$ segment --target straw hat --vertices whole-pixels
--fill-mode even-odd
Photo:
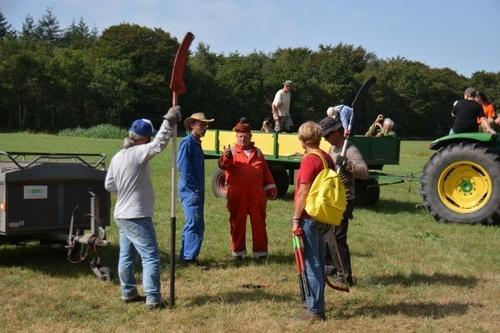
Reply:
[[[204,113],[199,112],[201,113],[195,113],[190,116],[184,120],[184,124],[186,129],[190,130],[191,128],[191,124],[195,121],[199,121],[207,123],[212,122],[215,120],[213,119],[207,119],[204,114]]]

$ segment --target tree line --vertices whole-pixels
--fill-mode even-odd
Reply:
[[[400,137],[422,137],[431,138],[447,134],[452,122],[450,112],[454,101],[461,98],[464,89],[471,85],[484,92],[494,104],[500,105],[500,73],[477,71],[469,79],[448,68],[432,68],[420,62],[398,57],[383,60],[362,47],[340,43],[336,45],[319,45],[318,50],[306,48],[280,48],[271,53],[255,52],[245,55],[235,52],[228,55],[212,52],[207,44],[200,43],[192,50],[186,70],[185,79],[187,91],[180,99],[184,116],[199,111],[216,119],[214,127],[229,130],[240,117],[246,116],[257,130],[265,117],[271,117],[271,103],[276,92],[287,78],[294,81],[291,110],[293,120],[298,125],[307,120],[319,121],[325,114],[327,107],[338,104],[351,104],[361,84],[371,76],[377,77],[377,83],[373,86],[360,116],[360,132],[367,128],[379,112],[391,118],[397,123],[395,129]],[[82,18],[63,30],[52,10],[48,9],[38,21],[28,14],[20,31],[15,31],[0,11],[0,129],[8,131],[24,130],[54,132],[65,128],[88,127],[104,123],[125,127],[134,119],[139,117],[150,118],[157,125],[171,103],[171,96],[168,88],[173,62],[179,41],[164,30],[125,23],[108,27],[100,35],[96,27],[91,29]]]

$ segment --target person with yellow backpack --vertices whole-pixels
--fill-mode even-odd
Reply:
[[[303,246],[305,273],[305,283],[307,287],[305,294],[306,311],[298,313],[295,318],[301,320],[325,320],[325,304],[324,299],[325,277],[325,249],[324,234],[331,227],[327,224],[321,223],[315,219],[306,211],[307,201],[310,196],[310,190],[317,176],[325,169],[324,160],[329,168],[334,169],[334,164],[330,156],[319,148],[319,146],[322,136],[321,128],[316,122],[308,121],[300,126],[298,132],[298,138],[306,153],[301,162],[297,173],[297,177],[294,200],[294,210],[292,226],[292,233],[300,238],[301,246]]]
[[[321,128],[323,138],[332,145],[329,151],[329,153],[336,166],[340,167],[338,171],[345,188],[347,205],[340,225],[335,226],[328,231],[325,236],[326,250],[326,273],[330,275],[336,274],[336,279],[331,284],[335,286],[337,290],[349,291],[348,287],[353,285],[353,281],[351,264],[349,247],[347,241],[347,235],[349,220],[353,218],[352,214],[354,203],[354,179],[368,179],[368,167],[357,147],[350,142],[346,141],[344,134],[344,129],[340,121],[330,117],[326,117],[319,122]],[[346,144],[345,156],[342,156],[343,145]]]

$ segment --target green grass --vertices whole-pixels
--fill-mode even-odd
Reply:
[[[238,267],[230,261],[228,215],[224,200],[214,198],[210,190],[210,177],[215,168],[215,161],[206,161],[206,233],[200,259],[209,266],[208,271],[193,267],[177,267],[176,309],[148,312],[139,304],[125,306],[119,303],[119,287],[117,283],[108,284],[97,281],[85,263],[72,266],[62,255],[31,243],[25,246],[4,245],[0,247],[0,302],[3,306],[0,327],[2,332],[133,332],[250,332],[325,332],[330,331],[371,332],[498,332],[500,325],[500,228],[494,227],[438,224],[421,208],[417,182],[383,186],[379,203],[372,209],[355,210],[355,219],[350,223],[349,242],[351,248],[353,269],[357,285],[349,294],[336,292],[330,289],[326,290],[327,322],[311,324],[292,320],[299,297],[289,229],[289,220],[292,214],[291,192],[285,199],[268,203],[268,226],[270,258],[267,265],[258,265],[250,260]],[[110,140],[24,134],[0,134],[0,150],[25,151],[106,153],[110,157],[121,147],[121,140]],[[162,256],[162,287],[164,298],[168,298],[168,268],[170,187],[170,145],[166,152],[152,161],[152,172],[156,195],[155,220]],[[429,157],[428,142],[402,142],[401,165],[386,167],[384,171],[394,174],[418,174]],[[117,228],[113,225],[107,229],[111,246],[103,250],[103,262],[116,269],[118,253]],[[182,226],[182,208],[178,205],[177,245],[179,245]],[[248,231],[248,251],[252,250]]]

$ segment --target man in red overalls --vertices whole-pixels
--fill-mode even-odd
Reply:
[[[234,128],[236,132],[236,146],[225,148],[223,153],[219,160],[219,167],[225,171],[227,186],[227,207],[230,213],[230,230],[232,242],[231,247],[233,257],[238,260],[242,260],[246,255],[246,219],[249,214],[252,228],[253,256],[258,260],[265,260],[268,255],[268,242],[265,222],[267,198],[276,199],[277,191],[272,175],[263,154],[251,141],[251,129],[248,123],[239,122]]]

